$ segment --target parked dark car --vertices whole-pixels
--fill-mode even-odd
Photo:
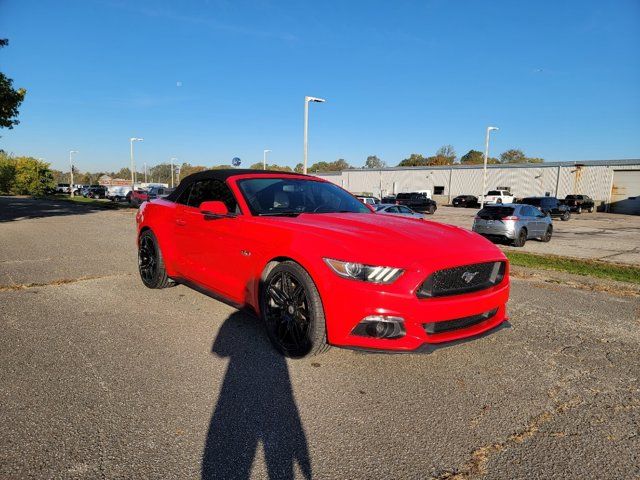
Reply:
[[[455,197],[452,201],[452,205],[455,207],[476,207],[479,205],[478,198],[472,195],[462,195]]]
[[[595,205],[595,201],[588,196],[584,195],[572,194],[565,197],[564,203],[569,207],[571,211],[574,211],[579,214],[586,210],[590,213],[594,212]]]
[[[389,195],[385,196],[381,199],[381,203],[388,204],[395,204],[396,202],[396,195]]]
[[[562,202],[555,197],[528,197],[519,201],[519,203],[538,207],[542,212],[551,216],[560,218],[563,221],[568,221],[570,218],[570,210],[568,206],[563,204]]]
[[[103,186],[90,186],[86,191],[86,196],[83,192],[83,196],[94,199],[105,198],[107,193],[107,188]]]
[[[410,193],[401,193],[397,194],[395,203],[399,205],[404,205],[417,212],[422,212],[430,214],[434,214],[437,208],[437,203],[431,199],[425,193],[414,192]]]

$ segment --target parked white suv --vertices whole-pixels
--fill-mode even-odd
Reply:
[[[505,190],[492,190],[487,193],[484,198],[484,204],[509,204],[514,202],[515,198],[509,191]]]

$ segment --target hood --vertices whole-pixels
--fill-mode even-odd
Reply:
[[[326,255],[332,254],[344,257],[339,259],[375,264],[385,262],[398,267],[409,267],[416,262],[433,264],[460,265],[505,258],[503,253],[493,244],[479,235],[459,227],[427,220],[398,217],[392,215],[372,214],[337,213],[335,214],[302,214],[295,218],[281,217],[276,219],[283,226],[289,226],[299,232],[314,233],[323,239],[323,247],[334,251],[321,254]]]

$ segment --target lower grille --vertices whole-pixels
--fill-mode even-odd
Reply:
[[[468,327],[489,319],[496,315],[498,310],[497,308],[490,311],[480,314],[447,321],[433,322],[423,324],[423,328],[427,334],[436,334]]]
[[[462,294],[489,288],[500,283],[504,277],[506,269],[506,263],[501,261],[468,265],[442,270],[436,271],[425,280],[418,290],[416,295],[420,298],[426,298]]]

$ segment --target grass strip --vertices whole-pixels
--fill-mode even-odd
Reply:
[[[121,203],[121,202],[108,201],[104,201],[97,199],[88,198],[81,196],[76,196],[72,197],[68,196],[54,196],[38,197],[43,198],[50,200],[63,201],[86,205],[88,206],[101,208],[106,209],[131,208],[128,202]]]
[[[533,268],[560,271],[585,276],[589,276],[608,279],[636,284],[640,284],[640,266],[616,264],[594,260],[581,259],[552,255],[542,255],[520,252],[515,252],[509,251],[505,253],[512,265]]]

